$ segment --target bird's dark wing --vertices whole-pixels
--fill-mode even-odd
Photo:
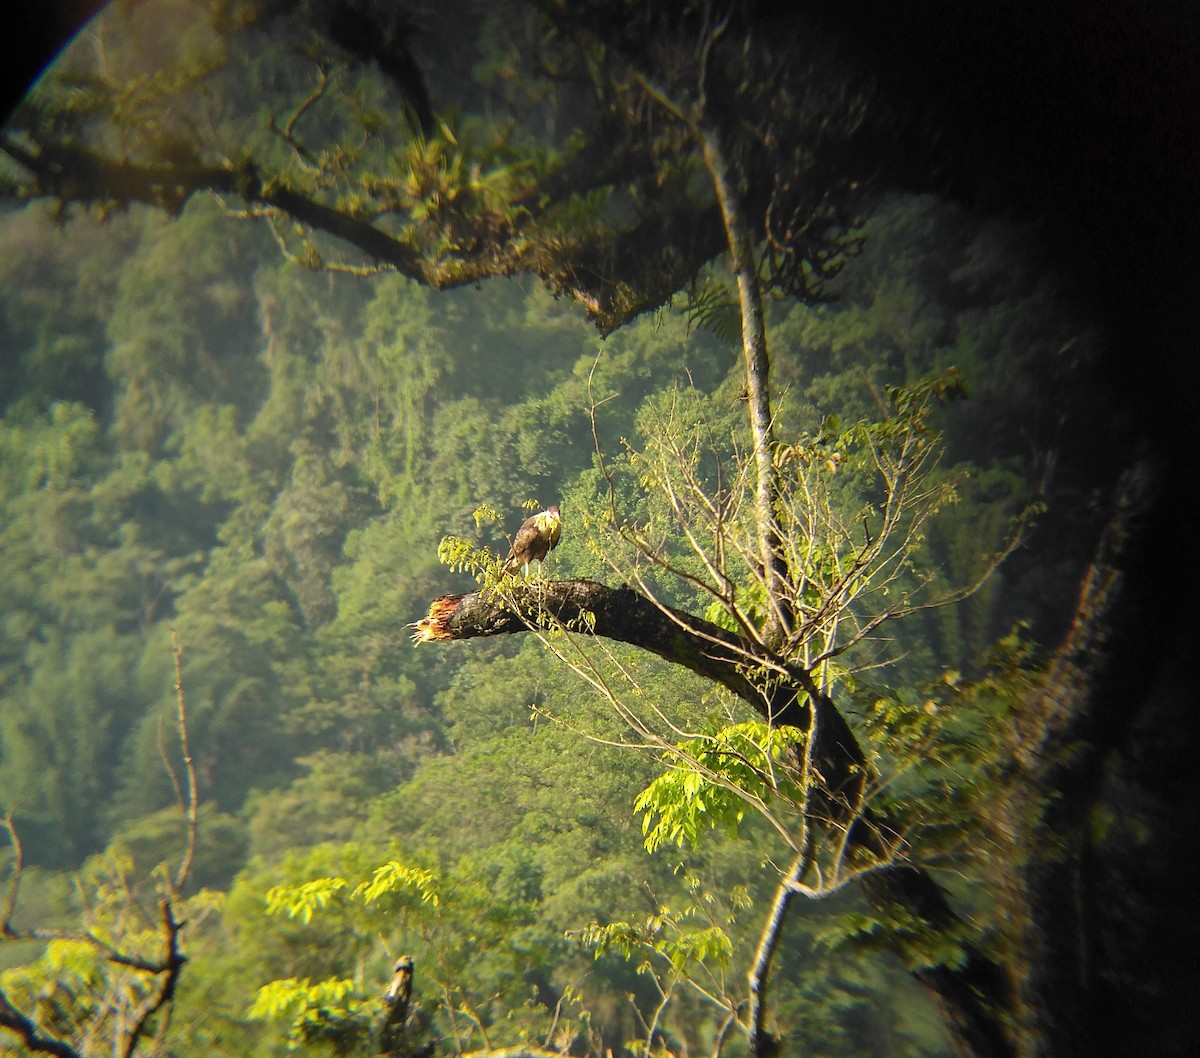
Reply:
[[[519,529],[515,537],[505,564],[506,569],[513,568],[522,565],[536,557],[536,549],[540,539],[540,535],[537,524],[537,515],[526,520]]]

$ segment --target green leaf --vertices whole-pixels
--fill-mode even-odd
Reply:
[[[394,860],[375,868],[371,881],[360,883],[353,891],[353,897],[369,905],[390,894],[414,892],[419,896],[421,902],[437,906],[440,900],[435,875],[426,869],[407,867]]]
[[[721,826],[734,835],[751,802],[781,798],[798,803],[803,795],[799,779],[786,759],[790,749],[804,741],[805,733],[794,727],[772,727],[757,720],[713,728],[710,734],[679,744],[670,770],[652,782],[635,799],[634,810],[643,813],[642,827],[647,850],[652,852],[665,845],[697,847],[702,833]]]
[[[270,889],[266,896],[267,914],[285,913],[291,918],[299,918],[306,924],[311,922],[315,912],[327,906],[334,896],[350,884],[342,877],[326,877],[312,880],[295,886],[277,886]]]

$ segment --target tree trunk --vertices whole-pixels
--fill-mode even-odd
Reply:
[[[722,149],[719,130],[714,126],[695,128],[705,165],[711,178],[723,222],[738,293],[748,409],[756,477],[755,516],[762,573],[770,606],[763,637],[773,647],[780,648],[792,630],[793,621],[787,588],[788,568],[783,552],[776,505],[779,493],[774,455],[773,417],[769,383],[769,358],[754,240],[733,186],[733,176]]]
[[[1016,773],[996,831],[1011,843],[997,864],[1005,916],[1010,924],[1013,953],[1009,970],[1020,1016],[1021,1058],[1086,1058],[1107,1051],[1113,1042],[1093,925],[1095,865],[1091,863],[1090,816],[1096,805],[1107,759],[1123,739],[1138,712],[1133,695],[1146,692],[1137,677],[1117,678],[1116,630],[1150,623],[1150,613],[1128,613],[1127,571],[1142,534],[1140,524],[1152,505],[1157,475],[1145,464],[1137,464],[1123,475],[1117,487],[1114,510],[1084,577],[1073,620],[1061,644],[1052,657],[1037,692],[1018,705],[1009,730]],[[1128,995],[1112,998],[1129,1003]]]

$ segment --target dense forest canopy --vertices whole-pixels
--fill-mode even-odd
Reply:
[[[1195,114],[1180,105],[1191,21],[1054,2],[1035,26],[998,4],[985,14],[849,3],[841,15],[774,3],[383,4],[365,0],[127,0],[92,22],[0,130],[0,806],[5,822],[0,1054],[557,1054],[1093,1055],[1110,1048],[1186,1051],[1196,1032],[1183,1008],[1198,929],[1184,862],[1196,806],[1183,653],[1189,626],[1192,372],[1174,361],[1195,265]],[[529,569],[503,563],[521,521],[551,503],[562,507],[562,542]]]

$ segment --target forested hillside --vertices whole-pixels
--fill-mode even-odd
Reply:
[[[487,23],[468,55],[429,64],[421,91],[390,95],[387,58],[314,18],[318,31],[366,62],[328,66],[307,37],[272,32],[273,5],[170,3],[132,34],[149,5],[115,4],[41,87],[8,132],[0,217],[0,799],[7,884],[0,946],[0,1054],[344,1055],[497,1053],[948,1055],[968,1040],[979,1054],[1040,1054],[1039,987],[1054,995],[1065,966],[1040,901],[1057,870],[1078,881],[1095,975],[1137,1000],[1151,984],[1120,973],[1143,941],[1129,920],[1145,915],[1156,886],[1128,891],[1127,872],[1153,846],[1155,805],[1126,729],[1091,719],[1087,645],[1109,636],[1104,592],[1084,578],[1113,576],[1148,502],[1154,453],[1136,444],[1131,410],[1103,384],[1113,333],[1034,222],[996,215],[909,177],[854,181],[796,153],[810,178],[831,180],[799,250],[769,227],[756,273],[770,343],[770,444],[761,443],[738,244],[661,227],[661,256],[642,258],[651,181],[550,204],[590,145],[558,125],[586,106],[587,87],[543,66],[531,81],[509,51],[536,35],[544,15],[522,5],[505,33]],[[586,611],[574,621],[553,610],[554,584],[604,583],[649,601],[716,651],[737,642],[736,676],[711,678]],[[292,174],[252,191],[232,177],[226,187],[179,130],[227,138]],[[430,603],[460,596],[507,612],[522,632],[433,634]],[[562,541],[532,569],[502,569],[522,520],[556,503]],[[47,158],[111,150],[128,169],[99,192],[49,174]],[[651,152],[664,193],[687,198],[709,169],[664,161],[689,150],[663,118]],[[340,233],[405,203],[386,253],[342,259],[329,250]],[[130,78],[110,125],[94,130],[84,73]],[[871,878],[927,879],[952,908],[883,899]],[[770,689],[790,678],[805,689],[805,721],[775,713]],[[755,200],[759,170],[749,147],[743,165],[745,210],[771,213],[783,192]],[[836,784],[822,738],[850,738],[848,779]],[[775,530],[765,549],[757,487],[770,464]],[[446,56],[446,12],[424,14],[428,54]],[[962,981],[997,1005],[964,1028]],[[607,182],[637,158],[610,128]],[[134,167],[172,163],[179,183],[155,176],[152,192],[132,182]],[[1053,706],[1080,710],[1080,725],[1055,734]],[[158,122],[152,104],[203,85]],[[769,704],[749,707],[735,681],[751,683]],[[678,87],[644,81],[648,104]],[[610,54],[588,37],[584,67]],[[707,125],[680,124],[708,152]]]

